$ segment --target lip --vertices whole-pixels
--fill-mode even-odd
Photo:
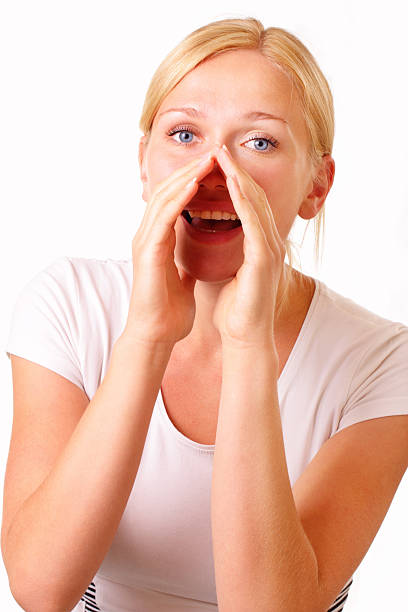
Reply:
[[[230,230],[225,231],[211,232],[204,232],[196,229],[185,219],[183,215],[180,215],[185,226],[187,234],[194,240],[201,243],[206,244],[221,244],[230,241],[243,232],[242,225]],[[214,208],[215,211],[220,209]]]

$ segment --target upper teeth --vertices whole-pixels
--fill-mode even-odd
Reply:
[[[188,212],[192,218],[195,217],[199,217],[204,219],[227,220],[234,220],[238,219],[237,215],[233,214],[223,211],[201,211],[189,210]]]

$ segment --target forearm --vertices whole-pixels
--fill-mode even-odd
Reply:
[[[252,609],[258,612],[287,612],[291,610],[312,612],[315,608],[318,580],[317,561],[312,547],[299,520],[291,488],[285,455],[277,389],[278,361],[274,349],[239,349],[223,346],[223,361],[222,382],[213,470],[211,512],[216,584],[220,612],[238,612]]]
[[[55,610],[67,610],[73,608],[93,578],[112,542],[132,489],[139,465],[154,405],[171,352],[132,347],[126,342],[115,344],[106,376],[85,411],[67,444],[50,473],[40,486],[24,503],[11,524],[6,541],[6,550],[10,583],[13,593],[20,596],[30,610],[45,610],[44,598],[55,603]]]

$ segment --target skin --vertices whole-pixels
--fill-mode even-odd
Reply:
[[[240,49],[227,52],[205,61],[185,76],[163,101],[155,117],[149,140],[142,136],[139,148],[139,160],[144,200],[148,202],[155,185],[185,164],[207,152],[214,151],[215,159],[207,175],[199,179],[198,191],[192,198],[219,197],[232,201],[226,182],[226,167],[217,147],[225,143],[236,165],[248,173],[265,192],[280,238],[286,239],[298,214],[305,219],[310,219],[317,215],[323,205],[332,184],[334,175],[334,162],[330,155],[324,156],[318,167],[314,167],[308,155],[309,137],[297,95],[288,77],[257,50]],[[197,280],[194,291],[196,313],[192,332],[182,341],[188,344],[191,350],[209,355],[220,351],[221,344],[219,332],[213,324],[213,313],[221,290],[234,277],[244,261],[243,245],[244,235],[240,234],[226,245],[205,245],[192,241],[185,232],[182,219],[178,218],[175,225],[176,239],[175,262]],[[305,275],[298,273],[291,289],[289,305],[275,322],[275,333],[278,345],[290,328],[290,322],[311,299],[313,292],[310,281],[302,286],[298,280]],[[170,112],[161,116],[168,108],[190,106],[206,113],[206,117],[193,117],[183,112]],[[282,119],[243,120],[242,115],[252,111],[264,111]],[[249,140],[255,136],[279,141],[276,149],[263,140]],[[180,132],[169,136],[166,132],[179,126],[186,126],[187,133]],[[184,144],[182,137],[186,138],[190,144]]]

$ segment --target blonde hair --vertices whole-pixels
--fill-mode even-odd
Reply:
[[[266,29],[258,19],[248,17],[244,19],[226,19],[212,22],[192,32],[179,43],[166,57],[159,66],[153,76],[147,91],[139,125],[148,142],[156,113],[164,99],[183,77],[201,62],[224,52],[239,49],[250,49],[257,50],[279,67],[288,75],[298,94],[305,121],[310,137],[310,147],[309,154],[313,165],[317,164],[324,155],[331,154],[334,135],[334,115],[332,95],[327,81],[312,54],[298,38],[284,29],[272,27]],[[289,271],[284,265],[285,275],[284,288],[282,300],[277,310],[278,315],[286,300],[290,277],[293,271],[294,255],[292,240],[288,237],[284,242],[289,263]],[[319,261],[321,228],[324,235],[324,205],[314,219],[315,231],[315,259]],[[305,232],[309,225],[309,219]]]

